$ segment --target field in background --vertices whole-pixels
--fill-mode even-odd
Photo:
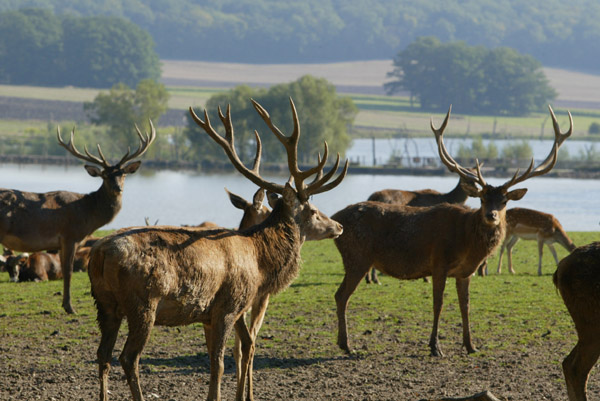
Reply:
[[[340,94],[352,97],[359,109],[351,135],[358,137],[373,136],[387,136],[391,134],[406,134],[416,136],[428,136],[431,113],[422,113],[410,107],[407,96],[384,96],[381,88],[391,67],[391,60],[319,64],[262,65],[198,62],[163,60],[163,79],[171,96],[169,103],[171,109],[184,111],[190,106],[201,108],[213,94],[242,83],[257,86],[263,86],[292,81],[306,74],[323,77],[335,84]],[[600,76],[555,69],[545,69],[553,87],[560,93],[554,105],[562,127],[568,124],[565,112],[567,106],[573,112],[575,120],[574,138],[584,138],[591,122],[600,122]],[[517,137],[537,138],[542,135],[551,136],[552,132],[547,111],[521,118],[453,115],[447,130],[448,135],[492,135],[496,138]],[[95,89],[75,88],[48,88],[0,85],[0,96],[24,98],[34,100],[56,100],[80,102],[93,100],[99,91]],[[19,122],[17,119],[0,124],[0,135],[17,135],[38,124],[28,121]],[[40,116],[41,121],[48,121],[47,115],[53,115],[52,120],[61,123],[59,111]],[[441,121],[443,117],[442,113],[433,116],[435,121]],[[183,119],[175,118],[175,124],[183,124]]]

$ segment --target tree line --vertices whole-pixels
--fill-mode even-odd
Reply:
[[[558,0],[481,0],[473,1],[451,0],[442,2],[435,0],[410,1],[406,0],[306,0],[302,1],[280,0],[165,0],[158,2],[151,0],[0,0],[0,12],[27,6],[46,7],[57,15],[84,16],[110,16],[124,18],[140,26],[152,35],[160,58],[257,63],[290,62],[326,62],[365,59],[387,59],[419,37],[430,35],[440,38],[443,42],[464,41],[470,45],[481,45],[489,48],[508,47],[533,56],[547,66],[596,71],[600,70],[600,3],[587,0],[562,1]]]
[[[58,16],[48,10],[40,9],[23,9],[16,11],[7,11],[0,13],[0,83],[51,86],[71,85],[81,87],[107,88],[119,82],[134,86],[142,79],[158,79],[160,75],[160,62],[151,36],[136,24],[122,18],[105,16],[78,17],[69,15]]]

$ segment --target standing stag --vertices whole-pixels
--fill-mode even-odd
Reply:
[[[557,266],[559,262],[557,254],[553,244],[558,243],[571,253],[576,247],[565,231],[560,223],[553,215],[530,209],[522,208],[513,208],[506,211],[506,235],[500,251],[497,273],[501,274],[502,258],[505,248],[507,252],[509,273],[513,274],[515,273],[512,262],[512,249],[520,239],[529,240],[537,240],[538,246],[538,275],[542,276],[542,260],[544,243],[548,246],[554,258]]]
[[[458,204],[464,204],[468,197],[468,193],[464,186],[471,187],[471,191],[476,189],[475,185],[472,181],[459,177],[459,180],[454,189],[447,193],[441,193],[432,189],[426,189],[414,191],[387,189],[375,192],[369,196],[368,201],[376,201],[386,203],[409,206],[432,206],[443,203]],[[379,284],[379,282],[376,269],[372,268],[365,277],[366,282]]]
[[[141,144],[133,154],[128,151],[116,165],[110,165],[105,158],[99,145],[97,146],[99,157],[91,154],[84,148],[85,154],[79,153],[74,144],[74,130],[72,131],[69,143],[65,144],[57,128],[57,137],[59,144],[76,157],[90,163],[100,166],[85,165],[86,172],[93,177],[102,177],[103,183],[97,191],[86,194],[63,191],[36,193],[5,189],[0,189],[0,243],[9,248],[19,251],[32,252],[46,250],[60,250],[61,267],[64,284],[62,305],[67,313],[75,313],[71,304],[70,285],[74,256],[79,242],[99,228],[112,221],[120,210],[125,176],[136,172],[142,161],[128,162],[144,154],[157,135],[151,122],[151,134],[144,135],[135,127]]]
[[[221,229],[211,230],[163,226],[143,227],[126,229],[106,237],[93,248],[88,272],[97,308],[101,339],[97,354],[101,389],[99,398],[106,401],[111,355],[123,317],[128,320],[128,337],[119,359],[124,370],[134,401],[143,400],[139,379],[139,357],[154,325],[185,325],[197,322],[203,323],[210,357],[210,380],[207,400],[219,400],[222,375],[225,343],[234,327],[241,342],[242,360],[236,394],[236,400],[243,400],[246,380],[254,352],[254,338],[241,317],[256,302],[288,287],[298,273],[300,266],[300,251],[303,241],[338,237],[342,232],[342,226],[320,213],[309,201],[310,196],[333,189],[342,181],[347,171],[348,161],[339,177],[330,181],[339,167],[339,154],[335,164],[327,174],[322,174],[327,158],[327,143],[324,156],[315,167],[305,171],[299,170],[297,152],[300,129],[295,107],[290,98],[294,130],[288,138],[273,124],[267,111],[253,100],[254,107],[273,133],[285,147],[291,176],[287,184],[281,185],[264,180],[259,173],[261,151],[260,138],[256,131],[257,150],[252,170],[240,161],[235,149],[233,128],[229,106],[224,116],[219,108],[219,116],[225,128],[225,137],[220,136],[211,125],[205,109],[203,121],[190,109],[193,119],[221,146],[236,169],[259,187],[280,195],[270,215],[263,223],[243,231]],[[252,383],[248,382],[247,400],[253,400]],[[307,185],[304,181],[313,175],[317,177]]]
[[[504,237],[506,204],[510,200],[519,200],[526,194],[526,189],[508,190],[513,186],[533,177],[548,173],[555,165],[559,146],[572,133],[572,119],[570,131],[563,135],[551,110],[555,133],[554,145],[546,159],[534,169],[534,161],[521,176],[518,170],[513,177],[501,186],[493,186],[486,183],[477,162],[476,173],[459,165],[446,150],[442,136],[450,115],[450,109],[441,127],[437,130],[431,122],[441,160],[449,169],[465,179],[477,183],[482,189],[469,190],[469,196],[481,198],[481,207],[477,210],[458,205],[444,204],[429,207],[408,207],[369,201],[351,205],[331,216],[343,225],[344,233],[334,241],[343,259],[345,276],[335,295],[338,319],[338,346],[350,353],[347,331],[346,312],[349,298],[365,275],[372,266],[390,276],[402,279],[414,279],[432,276],[434,320],[429,344],[432,356],[443,356],[438,339],[438,328],[447,276],[455,278],[462,320],[463,344],[469,353],[477,351],[472,343],[469,322],[469,285],[471,275],[484,260],[497,248]]]
[[[553,276],[553,280],[561,295],[575,325],[578,337],[578,342],[569,354],[563,361],[562,365],[566,383],[568,396],[570,401],[587,401],[587,383],[590,372],[596,363],[600,354],[600,242],[595,242],[575,249],[572,253],[561,260],[557,269]]]

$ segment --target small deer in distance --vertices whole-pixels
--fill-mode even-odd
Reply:
[[[101,339],[97,354],[102,401],[108,398],[108,375],[112,353],[122,320],[126,318],[128,322],[127,340],[119,359],[124,370],[134,400],[143,401],[138,368],[140,355],[154,325],[185,325],[197,322],[203,323],[210,359],[210,379],[207,400],[221,400],[220,388],[224,367],[223,363],[225,343],[233,328],[241,340],[242,361],[237,383],[236,400],[244,399],[245,383],[254,353],[254,337],[240,317],[258,301],[286,288],[297,275],[300,267],[300,250],[304,241],[338,237],[342,232],[342,226],[321,213],[309,201],[310,196],[333,189],[343,180],[348,168],[347,160],[341,174],[332,180],[339,166],[339,155],[332,169],[323,175],[328,152],[326,143],[324,156],[313,168],[303,171],[298,168],[298,143],[300,128],[295,106],[290,98],[293,121],[293,133],[287,137],[273,124],[267,111],[254,100],[253,105],[263,120],[286,149],[291,179],[284,185],[267,181],[259,175],[261,151],[260,137],[255,130],[257,150],[252,169],[243,164],[236,153],[230,107],[224,116],[219,108],[219,117],[225,129],[225,138],[217,133],[210,123],[206,109],[203,120],[190,109],[193,119],[223,148],[230,161],[241,174],[260,187],[280,195],[269,217],[260,224],[243,231],[221,229],[207,230],[180,227],[158,226],[123,229],[104,238],[93,248],[88,272],[97,308]],[[252,383],[248,381],[247,400],[253,400]],[[305,180],[314,175],[315,179],[306,185]]]
[[[85,165],[86,172],[93,177],[102,177],[103,183],[97,191],[86,194],[63,191],[58,191],[43,193],[34,193],[8,189],[0,189],[0,243],[9,248],[18,251],[33,252],[45,250],[60,250],[61,269],[63,278],[63,297],[62,306],[67,313],[75,313],[71,303],[70,284],[74,258],[78,244],[88,235],[113,220],[121,208],[123,188],[126,175],[136,173],[142,161],[130,161],[143,155],[156,137],[155,129],[150,121],[151,133],[144,135],[135,127],[141,144],[133,154],[128,150],[118,163],[110,165],[104,156],[99,145],[97,146],[99,157],[89,153],[85,146],[85,155],[78,151],[74,144],[74,130],[72,131],[69,143],[65,144],[60,134],[60,129],[57,130],[58,143],[74,156],[94,165]]]
[[[559,261],[556,251],[553,245],[555,243],[562,245],[567,251],[572,252],[576,247],[565,231],[560,223],[553,215],[535,210],[523,208],[513,208],[506,211],[506,236],[500,250],[497,273],[501,274],[502,258],[505,248],[507,252],[509,273],[514,274],[512,259],[512,249],[520,239],[529,240],[537,240],[538,248],[538,275],[542,276],[542,261],[544,244],[546,244],[551,252],[557,265]]]
[[[448,168],[466,180],[474,181],[481,189],[473,190],[465,188],[471,197],[478,197],[481,201],[480,209],[472,209],[457,205],[443,204],[430,207],[413,207],[367,201],[352,205],[334,214],[332,218],[344,226],[344,233],[334,240],[343,260],[345,275],[335,295],[338,320],[338,344],[341,349],[350,352],[347,330],[346,313],[349,298],[370,268],[374,267],[390,276],[402,279],[414,279],[432,276],[434,320],[429,343],[432,356],[443,356],[437,334],[447,276],[455,278],[462,320],[463,344],[469,353],[477,351],[472,342],[469,321],[469,287],[471,275],[477,268],[500,244],[504,237],[506,205],[508,201],[521,199],[528,189],[509,189],[530,178],[548,173],[556,163],[558,148],[572,133],[572,120],[569,113],[571,126],[567,134],[562,134],[553,112],[550,108],[555,134],[554,144],[548,157],[535,168],[533,160],[527,170],[521,174],[518,169],[512,178],[500,186],[488,185],[484,179],[478,162],[475,173],[459,165],[446,150],[442,136],[450,115],[450,109],[441,127],[437,129],[430,123],[436,139],[440,159]]]

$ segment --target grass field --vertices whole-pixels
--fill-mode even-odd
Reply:
[[[556,267],[548,251],[545,255],[542,278],[537,276],[537,251],[534,241],[522,241],[514,248],[515,275],[495,274],[497,256],[491,259],[489,277],[473,277],[471,287],[471,327],[475,344],[481,351],[468,357],[460,349],[460,313],[452,279],[448,281],[441,324],[441,345],[447,356],[441,359],[428,358],[428,337],[431,329],[432,311],[431,284],[420,281],[401,281],[383,276],[381,286],[361,284],[351,299],[348,313],[350,342],[357,351],[356,358],[373,364],[370,358],[377,354],[377,376],[393,369],[402,372],[400,382],[418,386],[403,390],[438,394],[412,370],[423,364],[437,366],[459,383],[447,383],[457,388],[472,388],[477,379],[474,370],[487,368],[493,374],[485,379],[493,383],[508,380],[512,392],[518,394],[539,382],[550,383],[563,391],[547,389],[553,396],[538,399],[565,399],[564,381],[560,372],[560,362],[576,342],[574,327],[550,278]],[[12,377],[28,369],[37,372],[79,371],[86,380],[77,380],[83,394],[96,392],[94,359],[98,333],[87,273],[75,273],[73,279],[73,298],[77,316],[65,316],[60,305],[62,282],[16,284],[7,282],[7,274],[3,273],[0,283],[0,348],[4,355],[0,370],[3,377]],[[272,298],[263,327],[259,335],[257,352],[258,390],[263,389],[279,374],[293,379],[294,373],[310,360],[310,369],[336,362],[351,369],[352,359],[337,359],[342,355],[335,344],[337,323],[333,296],[344,275],[340,257],[332,241],[308,242],[303,247],[304,265],[298,278],[289,289]],[[142,381],[163,382],[187,377],[198,370],[206,377],[206,367],[196,367],[195,353],[205,354],[202,330],[198,325],[176,328],[156,328],[142,359]],[[569,233],[577,245],[597,240],[600,233]],[[593,375],[589,386],[591,395],[598,395],[600,379]],[[0,385],[0,399],[16,392],[5,383]],[[122,382],[121,371],[117,365],[111,381]],[[502,400],[534,400],[528,396],[514,396]],[[308,387],[323,386],[322,378],[316,378]],[[384,396],[332,399],[390,399]],[[499,385],[493,393],[510,391]],[[42,387],[52,388],[54,381],[47,381]],[[122,348],[123,332],[115,353]],[[205,379],[201,379],[200,387],[206,390]],[[232,383],[228,378],[226,387],[231,391]],[[511,378],[501,377],[509,372],[515,375]],[[312,399],[309,395],[290,399]],[[258,399],[274,399],[264,395]],[[561,248],[560,257],[567,253]],[[25,394],[34,395],[39,389]],[[372,389],[379,386],[370,382]]]

